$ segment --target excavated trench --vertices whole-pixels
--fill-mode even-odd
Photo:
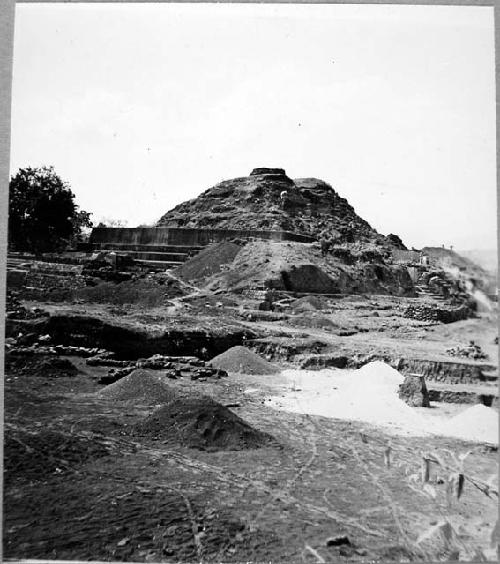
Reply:
[[[234,346],[241,345],[248,339],[252,339],[257,336],[249,330],[230,326],[223,329],[208,330],[204,329],[170,329],[149,331],[144,327],[135,327],[116,324],[94,317],[70,315],[58,315],[38,320],[7,320],[6,329],[6,336],[16,336],[21,332],[26,335],[50,335],[51,342],[67,346],[92,347],[102,348],[114,352],[119,360],[135,360],[158,354],[177,356],[187,356],[192,355],[204,360],[208,360]]]
[[[217,328],[178,328],[152,329],[142,325],[137,326],[122,324],[89,316],[77,315],[55,315],[38,319],[20,320],[7,319],[5,336],[32,335],[34,343],[39,335],[50,335],[52,344],[105,349],[114,352],[118,360],[135,360],[158,354],[177,356],[196,356],[201,359],[208,360],[237,345],[245,345],[268,360],[308,370],[319,370],[325,368],[358,368],[371,361],[380,360],[386,362],[404,374],[422,374],[429,383],[457,385],[486,385],[487,392],[485,397],[473,391],[435,390],[433,400],[456,403],[481,403],[495,406],[498,402],[495,385],[497,381],[497,368],[490,364],[475,362],[464,362],[409,358],[381,353],[361,354],[343,350],[336,353],[328,352],[328,344],[312,338],[278,339],[261,338],[249,329],[236,326],[225,326]]]
[[[479,363],[435,360],[425,359],[403,358],[399,355],[395,355],[372,353],[364,355],[345,351],[335,354],[326,352],[326,344],[318,342],[309,342],[289,344],[274,340],[262,339],[256,339],[248,343],[253,350],[271,361],[289,363],[302,369],[313,370],[320,370],[326,368],[359,368],[371,361],[380,360],[385,362],[404,374],[417,374],[425,376],[427,381],[451,384],[494,384],[497,380],[497,368],[491,364]]]

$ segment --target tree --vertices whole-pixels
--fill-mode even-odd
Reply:
[[[55,172],[53,167],[22,168],[11,178],[9,190],[9,249],[19,251],[26,251],[38,253],[45,252],[60,251],[81,239],[84,232],[92,226],[89,213],[79,209],[74,201],[75,197],[68,183],[63,181]]]
[[[128,223],[127,220],[108,218],[104,217],[106,218],[102,218],[97,226],[98,228],[109,227],[116,228],[120,228],[127,227]]]

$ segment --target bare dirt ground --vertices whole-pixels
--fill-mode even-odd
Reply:
[[[253,428],[273,436],[275,441],[259,448],[233,450],[197,449],[132,434],[130,430],[158,407],[143,401],[119,401],[98,396],[97,378],[108,371],[106,367],[87,366],[82,358],[70,357],[79,374],[71,376],[51,371],[50,361],[39,370],[6,372],[5,389],[5,428],[4,557],[11,558],[83,559],[158,562],[296,562],[473,560],[481,553],[494,560],[496,544],[490,542],[497,518],[497,502],[490,476],[497,473],[497,451],[489,446],[441,437],[397,437],[369,424],[280,411],[265,405],[268,398],[282,392],[287,382],[282,376],[233,374],[219,380],[195,381],[184,378],[168,381],[169,386],[192,395],[202,393],[227,406]],[[430,361],[457,362],[445,350],[473,339],[490,355],[488,361],[459,360],[463,365],[488,365],[496,371],[495,321],[492,315],[446,325],[415,321],[401,315],[412,298],[354,297],[332,301],[323,311],[286,312],[274,320],[250,307],[247,298],[195,295],[187,299],[173,299],[164,307],[141,308],[130,305],[24,303],[28,307],[38,306],[53,314],[81,314],[157,334],[169,329],[212,331],[234,326],[236,330],[247,329],[260,338],[293,346],[306,342],[303,355],[315,354],[313,343],[320,343],[319,352],[355,356],[377,354]],[[423,452],[437,453],[449,462],[446,470],[433,467],[428,483],[421,482]],[[446,450],[458,455],[471,451],[464,463],[465,484],[459,498],[451,488],[454,474],[459,470]],[[280,358],[269,349],[268,357],[281,366],[297,366],[296,360]],[[314,322],[320,317],[330,321],[326,329]],[[481,383],[494,393],[495,382]],[[451,524],[451,529],[438,528],[443,521]],[[417,542],[427,531],[429,538]]]
[[[389,560],[410,560],[449,555],[452,549],[440,540],[422,548],[415,544],[416,538],[446,516],[460,536],[454,541],[463,558],[472,557],[477,548],[488,549],[496,515],[496,503],[468,482],[460,499],[446,502],[446,483],[431,481],[434,492],[430,495],[411,477],[420,470],[421,451],[447,448],[458,454],[472,449],[466,466],[476,478],[486,481],[496,466],[496,453],[482,447],[451,440],[390,437],[368,425],[276,411],[264,405],[263,400],[284,385],[280,377],[235,375],[218,381],[198,383],[182,379],[169,384],[189,392],[207,394],[228,405],[251,426],[275,436],[276,444],[257,449],[233,451],[200,451],[129,436],[125,430],[151,412],[155,406],[99,399],[94,393],[100,388],[85,373],[71,377],[53,378],[48,374],[12,378],[6,385],[6,459],[4,547],[5,557],[150,561],[284,561],[299,562]],[[384,461],[384,450],[389,439],[393,450],[390,467]],[[81,368],[81,359],[71,359]]]

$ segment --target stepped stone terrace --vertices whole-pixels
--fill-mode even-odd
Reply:
[[[79,250],[94,251],[106,250],[118,252],[129,255],[135,260],[150,266],[169,267],[180,265],[207,245],[227,240],[238,239],[261,239],[275,241],[291,241],[307,243],[313,242],[317,239],[310,236],[283,231],[220,229],[174,228],[169,227],[133,228],[116,228],[101,227],[93,229],[88,243],[81,245]]]

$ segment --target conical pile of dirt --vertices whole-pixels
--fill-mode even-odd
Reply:
[[[212,359],[209,363],[213,367],[224,370],[228,372],[256,375],[268,375],[280,372],[280,369],[267,361],[252,351],[242,346],[235,346]]]
[[[295,300],[291,304],[291,310],[298,312],[304,312],[320,310],[326,309],[327,305],[319,296],[309,295]]]
[[[152,405],[156,404],[165,403],[173,399],[178,393],[165,382],[166,378],[160,374],[155,374],[142,369],[137,369],[125,377],[99,391],[97,395],[102,398],[117,400],[137,400],[144,401]]]
[[[201,280],[221,271],[221,266],[232,263],[234,259],[241,249],[240,245],[227,241],[223,241],[220,243],[210,245],[174,271],[179,277],[185,280],[194,281]]]
[[[207,396],[179,397],[154,412],[144,420],[133,427],[132,433],[135,435],[193,448],[216,450],[236,450],[258,448],[267,444],[274,439],[270,436],[253,428],[227,408]]]

